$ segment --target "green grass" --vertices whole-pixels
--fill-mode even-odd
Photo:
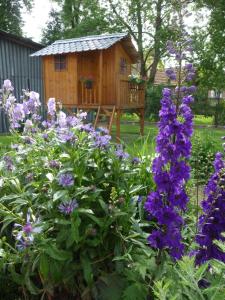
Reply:
[[[158,131],[157,127],[153,125],[149,125],[145,126],[144,137],[139,136],[139,125],[134,123],[129,124],[125,124],[121,125],[121,140],[126,146],[129,152],[133,155],[141,154],[146,155],[155,152],[155,144],[156,136]],[[222,151],[222,142],[221,137],[225,135],[224,129],[208,128],[195,128],[193,138],[199,136],[202,141],[209,139],[213,141],[215,150],[218,151]],[[113,125],[112,132],[113,139],[115,142],[115,137],[116,129]]]
[[[10,145],[13,140],[13,137],[9,135],[0,135],[0,148],[3,147]]]
[[[213,117],[209,116],[205,117],[207,116],[199,115],[195,115],[194,118],[194,124],[197,125],[213,125]]]

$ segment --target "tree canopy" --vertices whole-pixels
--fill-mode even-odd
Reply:
[[[22,35],[22,27],[23,23],[21,15],[21,11],[23,7],[30,9],[32,6],[32,2],[34,1],[24,0],[0,0],[0,29],[20,36]]]

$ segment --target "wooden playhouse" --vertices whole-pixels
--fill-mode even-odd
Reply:
[[[143,135],[144,125],[144,100],[145,96],[144,83],[139,83],[131,82],[128,77],[131,73],[132,64],[138,63],[138,53],[131,40],[131,37],[126,33],[120,33],[69,39],[56,41],[52,44],[31,55],[32,56],[43,56],[43,68],[44,88],[45,100],[53,96],[58,100],[62,101],[64,107],[71,109],[75,107],[87,111],[93,109],[97,110],[95,125],[96,127],[99,117],[103,114],[109,115],[110,119],[109,126],[110,131],[114,115],[116,115],[117,135],[118,139],[120,136],[120,118],[122,113],[127,110],[134,110],[140,117],[140,131]]]

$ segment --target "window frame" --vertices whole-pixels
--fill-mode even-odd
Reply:
[[[65,55],[55,55],[54,58],[54,70],[57,72],[61,72],[67,70],[67,56]]]

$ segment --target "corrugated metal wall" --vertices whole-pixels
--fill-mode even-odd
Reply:
[[[43,102],[43,92],[42,71],[42,67],[41,58],[35,57],[30,57],[30,54],[34,53],[36,50],[16,43],[6,39],[0,37],[0,87],[2,84],[4,79],[9,79],[13,82],[15,95],[19,100],[20,98],[22,89],[29,89],[37,92],[40,94],[40,98]],[[8,132],[8,127],[6,118],[3,111],[0,111],[0,133]]]

